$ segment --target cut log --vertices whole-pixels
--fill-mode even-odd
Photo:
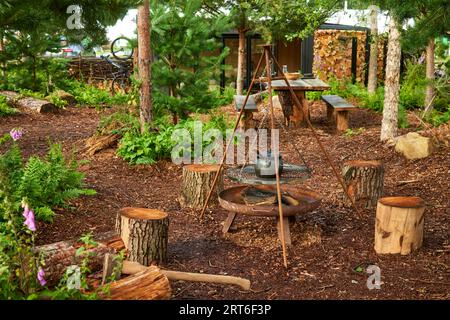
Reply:
[[[422,246],[423,238],[424,215],[425,205],[423,200],[418,197],[387,197],[379,199],[377,207],[375,230],[375,251],[379,254],[399,254],[406,255],[416,250]]]
[[[86,155],[92,156],[98,152],[108,148],[116,146],[121,136],[117,134],[109,134],[107,135],[100,135],[102,136],[95,135],[91,137],[86,140],[86,152],[85,150]]]
[[[0,91],[0,95],[5,96],[8,104],[21,110],[25,112],[43,113],[50,112],[54,112],[58,109],[54,104],[46,100],[33,98],[34,97],[25,97],[15,92],[11,91]]]
[[[213,185],[213,181],[216,174],[220,167],[219,165],[195,164],[191,165],[187,165],[183,167],[183,179],[181,193],[179,200],[181,206],[190,208],[199,209],[203,208],[204,204]],[[223,189],[223,172],[220,172],[216,186],[216,190],[213,194],[209,203],[214,205],[218,203],[218,195]]]
[[[76,251],[83,245],[72,241],[63,241],[37,247],[35,250],[39,253],[43,255],[44,261],[44,266],[45,278],[49,287],[58,284],[61,278],[65,274],[67,267],[74,265],[80,265],[85,255],[76,257]],[[103,244],[99,243],[97,247],[86,248],[86,250],[89,255],[89,267],[92,272],[102,270],[103,262],[105,254],[109,253],[112,254],[116,252],[114,248],[109,247]]]
[[[134,208],[128,207],[120,210],[116,222],[116,230],[120,235],[124,243],[127,250],[129,260],[137,262],[147,266],[154,262],[161,264],[167,262],[167,249],[169,221],[167,213],[158,210],[141,208]]]
[[[157,266],[150,266],[144,270],[135,274],[117,281],[112,282],[109,284],[109,294],[101,294],[100,297],[107,300],[160,300],[169,299],[171,296],[171,287],[168,279]]]
[[[349,195],[355,203],[365,208],[371,208],[376,206],[378,199],[383,195],[384,181],[384,167],[382,162],[377,160],[371,160],[367,161],[359,160],[345,161],[342,171],[343,178]],[[348,205],[351,204],[350,200],[345,196],[345,200]]]

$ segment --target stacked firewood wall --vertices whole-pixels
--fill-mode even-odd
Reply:
[[[356,55],[356,72],[355,81],[362,83],[365,81],[366,66],[368,62],[366,59],[366,41],[367,35],[365,31],[347,30],[317,30],[314,35],[314,50],[313,71],[317,76],[323,80],[329,80],[330,76],[334,76],[337,80],[352,79],[352,39],[356,38],[357,42]],[[379,78],[384,79],[384,41],[381,39],[379,43],[378,60]]]

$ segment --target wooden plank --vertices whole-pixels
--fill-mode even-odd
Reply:
[[[347,101],[339,96],[335,95],[322,95],[322,100],[323,100],[328,104],[334,107],[334,109],[338,111],[341,110],[345,110],[352,109],[356,108],[356,107],[347,102]]]
[[[328,84],[317,78],[312,79],[305,79],[289,80],[289,84],[293,90],[298,91],[296,90],[303,91],[323,91],[331,89]],[[272,82],[272,88],[275,90],[288,90],[285,80],[277,80]]]

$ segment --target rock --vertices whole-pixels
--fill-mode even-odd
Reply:
[[[424,137],[419,134],[414,132],[407,133],[409,134],[398,137],[396,141],[395,150],[400,153],[401,153],[408,159],[419,159],[424,158],[432,154],[434,150],[434,146],[432,141],[430,138]]]

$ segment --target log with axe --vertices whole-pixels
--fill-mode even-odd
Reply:
[[[160,272],[170,280],[178,280],[198,282],[202,282],[224,284],[236,285],[246,291],[250,290],[251,283],[248,279],[232,276],[218,275],[175,271],[169,270],[159,269]],[[105,254],[104,260],[102,280],[102,284],[106,284],[113,275],[115,280],[118,280],[122,274],[129,275],[135,275],[146,271],[153,267],[152,266],[148,267],[136,262],[126,261],[120,261],[115,255],[109,254]],[[122,265],[120,269],[120,264]]]

